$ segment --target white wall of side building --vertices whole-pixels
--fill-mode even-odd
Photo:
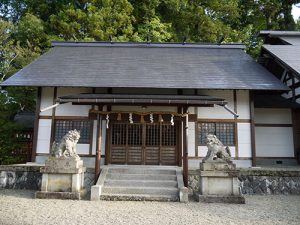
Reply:
[[[294,144],[293,135],[292,118],[292,114],[291,109],[278,109],[260,108],[256,108],[255,111],[255,120],[256,128],[255,126],[256,146],[256,153],[257,157],[294,157]]]
[[[249,95],[249,91],[245,90],[237,90],[236,93],[236,106],[237,112],[239,116],[236,121],[237,123],[237,146],[229,146],[231,151],[232,157],[236,158],[237,166],[246,167],[251,166],[251,159],[252,155],[251,146],[251,137],[250,114]],[[213,107],[190,107],[189,110],[192,113],[196,113],[198,120],[205,121],[223,121],[235,122],[233,115],[220,106],[215,106]],[[197,123],[189,123],[189,147],[188,151],[190,157],[195,159],[190,160],[193,166],[197,167],[199,162],[201,158],[206,156],[207,150],[207,146],[198,146],[196,142],[197,140],[196,136],[197,134]],[[198,95],[207,95],[222,98],[229,102],[227,106],[233,110],[235,106],[234,99],[234,90],[198,90]]]

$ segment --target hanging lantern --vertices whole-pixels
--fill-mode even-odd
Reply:
[[[106,127],[108,130],[109,126],[109,114],[107,114],[106,117]]]
[[[121,113],[118,113],[117,117],[117,121],[121,121]]]
[[[173,127],[174,125],[174,116],[175,115],[171,114],[171,121],[170,122]]]

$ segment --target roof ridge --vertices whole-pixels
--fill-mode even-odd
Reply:
[[[238,43],[234,44],[225,44],[203,43],[176,43],[172,42],[158,43],[136,42],[87,42],[81,41],[83,42],[71,41],[52,41],[51,46],[54,47],[138,47],[145,48],[149,47],[156,48],[216,48],[237,49],[245,49],[245,45],[243,44]]]

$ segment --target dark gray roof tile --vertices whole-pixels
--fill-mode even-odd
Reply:
[[[94,45],[90,46],[72,45],[65,46],[62,44],[53,48],[32,63],[21,70],[3,83],[0,85],[7,86],[45,86],[88,87],[107,87],[172,88],[203,89],[240,89],[263,90],[285,90],[289,89],[264,68],[256,62],[241,49],[241,46],[229,45],[223,46],[213,45],[186,45],[179,45],[175,46],[160,44],[164,47],[143,44],[123,46],[108,44]]]

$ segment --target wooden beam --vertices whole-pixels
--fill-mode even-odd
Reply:
[[[256,165],[256,148],[255,133],[255,129],[254,112],[254,96],[253,92],[250,91],[249,93],[250,95],[250,108],[251,130],[251,142],[252,162],[252,166],[255,167]]]
[[[291,100],[294,100],[295,101],[300,98],[300,94],[293,96],[287,99]]]
[[[37,148],[38,132],[39,124],[39,117],[41,102],[41,94],[42,90],[41,87],[38,87],[36,103],[35,119],[34,124],[34,130],[33,141],[33,145],[31,155],[31,161],[34,162],[35,162],[36,158]]]
[[[295,82],[295,80],[293,84],[289,86],[291,89],[295,89],[300,87],[300,82]]]

